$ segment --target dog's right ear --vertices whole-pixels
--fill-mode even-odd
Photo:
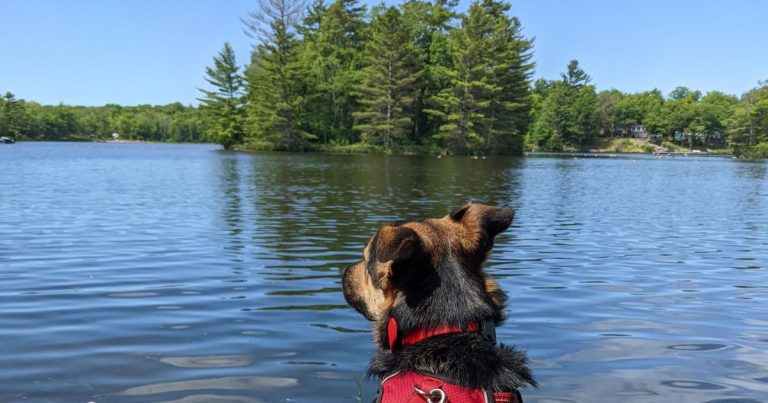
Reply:
[[[488,251],[493,245],[494,238],[500,233],[504,231],[510,226],[515,214],[514,209],[507,207],[497,207],[474,203],[470,203],[457,210],[450,213],[447,217],[454,222],[459,223],[472,230],[478,229],[481,230],[481,243]]]

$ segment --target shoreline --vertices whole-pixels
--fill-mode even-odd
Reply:
[[[347,146],[339,149],[322,145],[301,151],[289,151],[239,147],[224,151],[252,153],[310,153],[333,154],[357,154],[362,155],[369,154],[415,156],[433,156],[438,158],[449,157],[468,157],[472,159],[503,156],[512,157],[543,157],[547,156],[560,157],[611,158],[642,155],[659,158],[680,157],[728,157],[737,158],[727,150],[722,149],[707,151],[698,150],[688,151],[681,151],[649,152],[636,149],[626,150],[617,150],[611,147],[589,148],[585,150],[542,151],[536,150],[527,150],[519,154],[474,154],[466,155],[450,154],[438,149],[425,147],[421,149],[411,148],[400,150],[386,151],[375,146],[366,149],[350,150]],[[69,139],[67,140],[20,140],[15,143],[59,142],[66,143],[80,142],[87,143],[122,144],[130,145],[141,144],[203,144],[218,145],[214,143],[182,143],[139,140]]]

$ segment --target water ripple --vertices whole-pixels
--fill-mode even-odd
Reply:
[[[768,397],[768,298],[765,279],[768,255],[768,164],[710,158],[654,160],[640,156],[595,159],[527,158],[447,158],[304,154],[246,154],[217,152],[213,146],[22,143],[0,148],[0,172],[14,172],[0,177],[0,360],[0,401],[22,401],[317,402],[355,401],[360,382],[365,402],[372,399],[376,383],[361,380],[373,349],[369,324],[343,302],[339,276],[344,267],[360,258],[364,243],[381,223],[408,217],[438,217],[470,200],[512,206],[518,211],[512,227],[498,238],[486,269],[509,294],[508,321],[496,331],[500,340],[528,350],[541,388],[524,391],[525,400],[534,402],[669,401],[753,403]]]

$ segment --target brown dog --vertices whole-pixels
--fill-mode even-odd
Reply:
[[[343,275],[343,292],[348,303],[373,323],[373,335],[377,350],[367,374],[383,379],[379,394],[379,402],[410,401],[415,396],[421,396],[421,401],[435,402],[442,401],[521,401],[517,388],[529,385],[536,386],[524,353],[495,342],[495,328],[504,318],[505,295],[493,280],[483,272],[482,265],[492,248],[495,236],[508,228],[514,217],[513,209],[475,204],[470,204],[442,218],[404,221],[384,225],[365,245],[362,260],[346,268]]]

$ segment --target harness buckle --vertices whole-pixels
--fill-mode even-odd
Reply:
[[[480,331],[483,336],[488,340],[494,343],[497,341],[496,336],[496,328],[495,324],[492,319],[488,318],[481,322],[480,327]]]
[[[426,403],[445,403],[446,399],[446,395],[444,391],[440,388],[436,388],[428,392],[421,389],[416,385],[414,385],[414,391],[418,394],[426,399]]]

